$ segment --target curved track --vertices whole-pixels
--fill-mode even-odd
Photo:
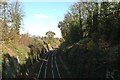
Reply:
[[[36,76],[35,74],[36,77],[35,77],[37,80],[44,79],[44,80],[50,78],[54,80],[55,79],[59,79],[63,78],[63,75],[67,74],[65,72],[67,71],[64,70],[62,65],[60,61],[56,52],[56,50],[53,51],[51,51],[45,54],[43,60],[38,63],[37,68],[36,66],[34,73],[35,71]]]

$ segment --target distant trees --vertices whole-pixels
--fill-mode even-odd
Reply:
[[[51,31],[47,31],[49,32],[46,32],[46,36],[48,37],[44,37],[42,38],[45,43],[47,43],[48,48],[50,49],[54,48],[58,48],[60,44],[60,39],[58,38],[53,37],[55,36],[55,33]]]
[[[46,32],[47,37],[50,38],[54,38],[55,34],[55,33],[51,31],[47,31],[49,32]]]

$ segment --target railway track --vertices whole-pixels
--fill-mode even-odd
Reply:
[[[59,54],[57,54],[57,50],[52,50],[54,51],[51,51],[43,55],[42,56],[42,60],[38,61],[40,62],[34,63],[36,64],[32,66],[34,67],[32,71],[31,70],[32,73],[30,74],[34,74],[31,76],[36,80],[48,80],[46,79],[50,80],[49,79],[57,80],[55,79],[60,80],[63,78],[69,78],[69,76],[66,70],[63,65],[63,62],[62,64],[60,57],[59,59]]]
[[[54,80],[57,78],[57,79],[61,79],[61,75],[59,69],[56,59],[56,51],[52,51],[48,53],[47,53],[44,58],[46,60],[43,60],[40,64],[39,66],[38,64],[39,67],[36,78],[37,80],[42,79],[44,80],[50,78]]]
[[[38,80],[40,79],[38,78],[45,78],[47,65],[48,64],[48,60],[51,53],[52,52],[46,53],[44,59],[43,58],[40,66],[38,70],[38,74],[36,78]],[[44,72],[44,73],[43,74],[43,72]],[[45,74],[45,75],[44,76],[44,74]]]

